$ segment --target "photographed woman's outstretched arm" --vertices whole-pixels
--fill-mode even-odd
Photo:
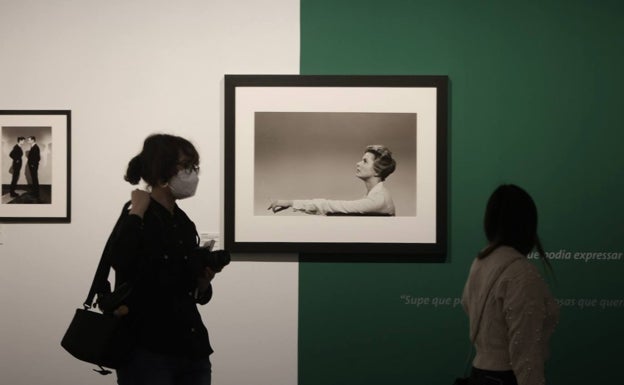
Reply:
[[[354,200],[336,200],[322,199],[300,200],[276,200],[271,203],[268,209],[276,213],[291,208],[295,211],[316,215],[341,214],[362,215],[372,214],[393,216],[395,212],[393,201],[389,193],[382,183],[378,183],[365,198]]]

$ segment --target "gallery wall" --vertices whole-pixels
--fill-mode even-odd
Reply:
[[[553,355],[547,366],[549,384],[599,383],[617,378],[624,321],[622,274],[624,268],[620,195],[624,194],[620,90],[624,88],[624,55],[621,44],[624,9],[618,1],[480,2],[449,1],[293,0],[168,1],[0,0],[0,109],[72,109],[72,222],[68,224],[0,224],[0,381],[8,384],[115,383],[113,376],[101,377],[63,351],[58,343],[75,309],[83,300],[106,236],[132,187],[121,180],[127,161],[139,150],[142,139],[152,132],[170,132],[190,138],[200,149],[202,172],[198,196],[180,205],[191,214],[201,232],[220,233],[222,224],[223,73],[345,74],[442,74],[450,77],[449,202],[449,257],[445,264],[364,263],[298,263],[287,257],[266,256],[263,262],[252,262],[242,254],[214,282],[215,298],[201,310],[211,333],[215,384],[445,384],[462,372],[469,347],[466,319],[457,302],[472,258],[484,243],[481,227],[483,205],[497,184],[511,181],[524,187],[534,196],[540,211],[540,233],[557,276],[547,278],[562,306],[562,319],[553,338]]]
[[[547,383],[569,385],[610,382],[619,377],[624,339],[624,224],[622,220],[624,187],[624,156],[620,148],[624,137],[621,120],[624,58],[621,38],[624,34],[624,3],[617,1],[505,1],[301,0],[301,74],[382,74],[448,75],[450,80],[449,171],[449,256],[445,264],[360,263],[300,263],[299,385],[334,384],[447,384],[463,373],[469,349],[467,322],[459,301],[470,263],[485,242],[481,225],[486,199],[499,183],[515,183],[525,188],[536,200],[540,216],[539,232],[556,276],[545,276],[561,306],[561,321],[552,339],[552,356],[547,365]]]
[[[133,187],[122,180],[127,161],[139,151],[144,137],[155,132],[175,133],[191,139],[199,149],[201,160],[200,186],[196,197],[179,203],[195,221],[200,232],[221,233],[222,219],[223,75],[227,73],[299,73],[299,2],[295,0],[241,0],[183,1],[147,0],[97,2],[89,0],[0,0],[0,109],[68,109],[72,111],[72,220],[70,224],[0,224],[0,384],[114,384],[114,376],[100,377],[90,366],[74,359],[58,345],[75,309],[85,298],[106,237]],[[214,299],[200,310],[210,332],[215,353],[212,357],[215,384],[294,384],[297,380],[297,262],[245,262],[246,256],[240,254],[214,281]]]

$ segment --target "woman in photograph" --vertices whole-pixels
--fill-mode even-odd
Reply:
[[[471,374],[472,383],[495,383],[503,385],[533,385],[544,384],[544,364],[549,354],[549,339],[558,321],[559,311],[558,306],[536,267],[526,257],[535,247],[546,265],[550,269],[537,235],[537,209],[529,194],[515,185],[502,185],[495,190],[488,201],[484,221],[485,233],[488,244],[473,261],[462,296],[462,304],[469,318],[471,339],[476,351]]]
[[[216,273],[208,267],[197,269],[191,258],[200,241],[194,224],[175,202],[194,195],[198,184],[199,156],[194,146],[186,139],[173,135],[157,134],[148,137],[144,142],[142,151],[129,162],[124,179],[134,186],[142,180],[148,184],[148,191],[136,189],[131,193],[131,209],[115,230],[115,236],[111,245],[112,266],[116,272],[115,282],[116,288],[121,283],[131,283],[132,290],[124,305],[114,312],[127,323],[137,344],[128,361],[117,369],[118,385],[158,384],[163,385],[211,385],[211,365],[209,357],[212,352],[207,330],[202,321],[197,305],[207,303],[212,297],[211,281]]]
[[[381,216],[394,216],[396,211],[390,193],[383,183],[389,175],[393,173],[396,167],[396,163],[387,147],[380,145],[369,145],[365,150],[363,157],[356,165],[356,177],[362,180],[366,188],[367,194],[364,198],[356,200],[334,200],[322,199],[300,200],[274,200],[267,209],[275,213],[291,208],[296,211],[317,215],[358,215]]]

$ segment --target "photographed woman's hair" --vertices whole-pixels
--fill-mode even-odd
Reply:
[[[396,163],[392,156],[391,151],[386,147],[382,145],[368,145],[365,151],[366,152],[373,154],[374,158],[373,169],[378,174],[383,182],[388,176],[394,172],[396,167]]]
[[[183,167],[196,167],[199,163],[199,155],[192,143],[182,137],[165,134],[155,134],[146,138],[141,152],[130,160],[124,179],[135,186],[142,179],[151,186],[155,186],[165,183],[178,172],[178,162],[181,155],[189,160]]]

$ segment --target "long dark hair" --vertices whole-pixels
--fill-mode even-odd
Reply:
[[[536,205],[530,195],[524,189],[512,184],[505,184],[499,186],[491,195],[487,203],[484,220],[484,228],[486,237],[489,242],[488,246],[478,254],[477,258],[482,259],[487,257],[497,248],[504,245],[512,247],[522,254],[527,256],[534,248],[552,274],[552,267],[547,259],[537,233],[538,217]]]
[[[199,164],[199,155],[192,143],[182,137],[165,134],[155,134],[146,138],[141,152],[130,160],[124,179],[135,186],[142,179],[151,186],[155,186],[166,182],[177,173],[178,158],[182,155],[187,156],[189,165],[196,166]]]

